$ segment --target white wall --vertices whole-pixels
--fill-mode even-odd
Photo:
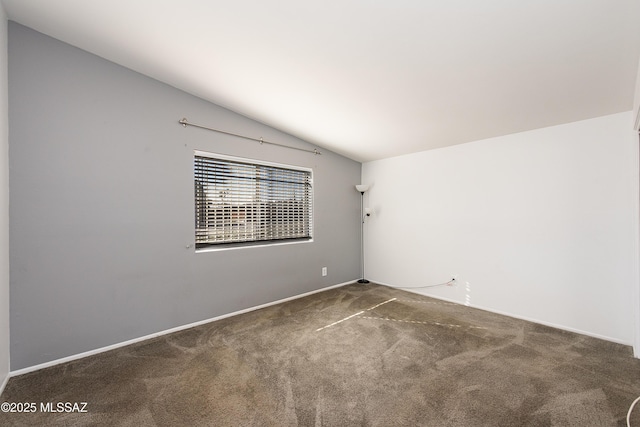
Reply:
[[[9,366],[9,234],[9,181],[8,158],[8,145],[7,68],[7,18],[2,5],[0,3],[0,394],[8,378]]]
[[[635,339],[634,352],[636,357],[640,358],[640,277],[639,277],[636,289],[636,293],[633,298],[636,305],[635,330]],[[634,107],[633,111],[634,125],[634,129],[636,132],[640,131],[640,63],[639,63],[636,80],[636,84],[634,96]],[[636,201],[640,203],[640,182],[635,182],[638,185],[636,193]],[[636,155],[636,169],[640,170],[640,159]],[[640,244],[640,232],[636,235],[637,239],[636,244]],[[638,133],[634,134],[637,142],[638,141]],[[636,141],[636,148],[638,145]]]
[[[640,130],[640,62],[639,64],[637,72],[635,91],[634,94],[634,107],[633,111],[634,117],[634,130]]]
[[[376,210],[367,225],[365,250],[368,279],[396,286],[420,286],[445,282],[454,274],[458,274],[458,286],[421,290],[417,292],[628,344],[633,343],[636,305],[633,300],[637,285],[637,144],[632,132],[633,113],[619,114],[363,164],[363,183],[372,184],[365,203]]]

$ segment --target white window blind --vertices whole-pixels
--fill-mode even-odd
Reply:
[[[197,151],[194,158],[195,194],[195,235],[196,249],[215,245],[300,239],[312,239],[312,171],[253,163],[249,161],[213,157]]]

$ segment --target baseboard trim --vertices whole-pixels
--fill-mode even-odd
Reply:
[[[11,377],[11,373],[9,372],[5,377],[1,384],[0,385],[0,396],[1,396],[7,384],[10,377]]]
[[[607,341],[632,347],[633,349],[633,343],[628,342],[582,330],[548,322],[537,319],[527,317],[482,306],[471,304],[467,306],[477,309],[513,318],[530,322],[554,328],[591,337]],[[372,283],[425,296],[444,301],[461,305],[465,305],[465,304],[457,300],[434,295],[429,295],[418,292],[418,288],[404,288],[388,284],[375,280],[371,280]]]
[[[91,356],[137,343],[150,339],[202,325],[264,308],[278,304],[298,299],[321,292],[340,287],[353,283],[356,279],[350,281],[334,285],[297,295],[252,307],[184,325],[125,341],[85,352],[80,353],[51,361],[29,367],[19,369],[14,371],[10,371],[4,382],[3,388],[9,378],[33,372],[61,364]]]

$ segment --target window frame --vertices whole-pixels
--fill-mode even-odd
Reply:
[[[314,206],[313,169],[301,166],[266,161],[222,154],[206,151],[198,150],[194,150],[192,168],[193,166],[194,192],[193,198],[194,216],[194,234],[195,242],[194,246],[196,252],[202,252],[231,249],[257,247],[313,242],[314,228]],[[197,173],[197,157],[202,157],[225,162],[239,163],[244,165],[286,170],[307,173],[308,190],[309,192],[308,201],[305,197],[303,206],[308,212],[308,236],[286,238],[264,239],[254,239],[242,241],[198,242],[198,215],[199,211],[198,206]],[[268,203],[268,199],[259,199],[254,203]]]

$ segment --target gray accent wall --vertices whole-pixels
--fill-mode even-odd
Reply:
[[[9,190],[8,121],[7,68],[7,18],[2,4],[0,4],[0,391],[1,393],[9,372],[10,340],[9,328],[10,324],[10,312],[9,308],[10,288],[9,257]]]
[[[316,148],[296,138],[15,23],[9,22],[9,58],[11,306],[11,370],[21,369],[292,296],[359,278],[359,195],[352,186],[360,181],[361,164],[323,149],[323,156],[257,143],[196,128],[179,126],[178,120],[186,116],[190,121],[237,133],[304,148]],[[312,168],[314,176],[314,242],[198,253],[194,252],[193,151],[198,150]],[[323,266],[328,267],[328,277],[320,276]]]

